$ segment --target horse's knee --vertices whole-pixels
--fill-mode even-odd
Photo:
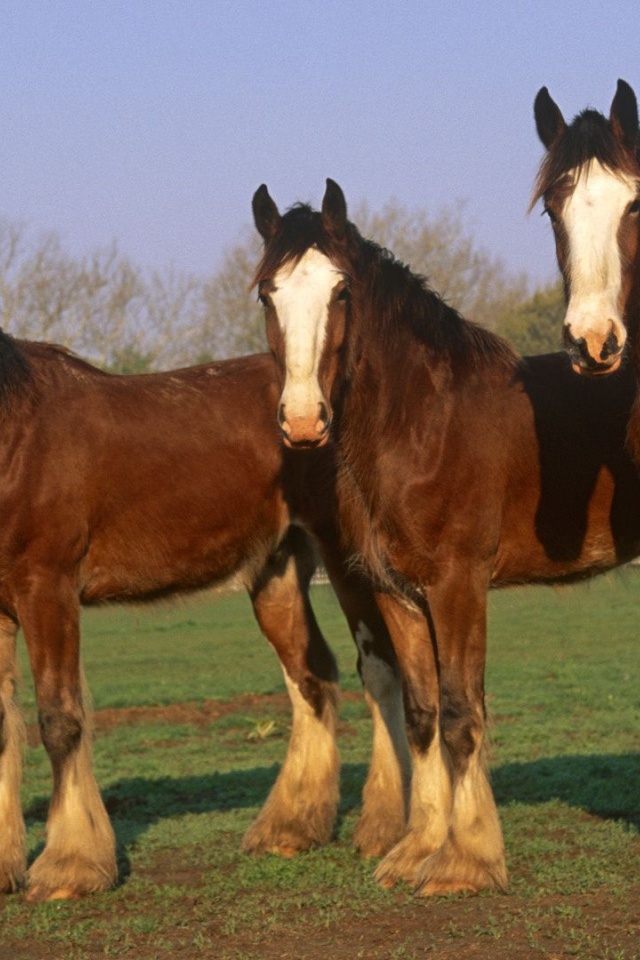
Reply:
[[[433,741],[436,731],[438,716],[438,712],[435,706],[420,706],[415,698],[405,691],[404,702],[407,735],[410,745],[417,753],[426,754]]]
[[[61,763],[79,748],[84,726],[84,719],[80,711],[72,711],[48,708],[39,711],[39,727],[43,744],[53,764]]]
[[[441,727],[443,740],[447,747],[451,758],[454,770],[459,773],[465,769],[469,759],[478,747],[482,732],[482,723],[478,717],[478,713],[467,699],[448,694],[442,696],[441,711]]]

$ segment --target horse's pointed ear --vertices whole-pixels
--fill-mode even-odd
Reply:
[[[268,242],[275,236],[281,221],[281,216],[275,203],[270,196],[266,185],[262,184],[254,194],[252,202],[252,207],[255,225],[258,231],[265,241]]]
[[[611,127],[615,136],[624,143],[627,148],[635,150],[638,139],[638,108],[635,94],[632,88],[624,80],[618,79],[617,89],[611,105],[610,116]]]
[[[322,223],[325,230],[332,236],[339,240],[344,235],[347,223],[347,207],[343,191],[337,183],[331,179],[327,177],[325,193],[322,204]]]
[[[534,114],[537,132],[540,139],[547,150],[556,142],[566,129],[566,124],[560,110],[551,97],[546,87],[541,87],[534,101]]]

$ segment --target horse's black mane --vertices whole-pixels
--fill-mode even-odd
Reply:
[[[577,115],[558,140],[549,150],[542,161],[535,183],[530,208],[562,177],[573,169],[581,168],[591,160],[595,160],[607,169],[636,176],[640,173],[640,139],[636,144],[635,151],[628,149],[613,133],[610,122],[598,110],[586,109]]]
[[[284,264],[298,262],[311,246],[330,258],[352,283],[366,283],[365,294],[377,327],[385,339],[392,344],[400,328],[409,328],[414,336],[435,352],[447,352],[457,359],[476,362],[488,358],[514,363],[515,356],[510,346],[502,339],[488,330],[464,318],[429,286],[427,278],[414,273],[390,251],[371,240],[363,238],[354,224],[348,221],[345,234],[339,237],[332,236],[323,228],[322,215],[307,204],[296,204],[283,215],[278,233],[266,246],[265,253],[257,269],[254,282],[271,279]]]
[[[19,343],[0,329],[0,409],[9,406],[13,397],[20,393],[27,387],[31,380],[31,372],[27,358]]]
[[[10,409],[13,401],[27,393],[36,394],[47,368],[51,368],[50,361],[56,361],[55,368],[59,369],[57,361],[61,361],[66,368],[72,367],[76,373],[87,372],[93,375],[106,376],[110,375],[75,355],[69,348],[63,345],[45,342],[21,340],[12,337],[0,329],[0,410]]]
[[[427,277],[413,272],[408,265],[396,258],[393,253],[370,240],[361,240],[363,256],[371,262],[374,268],[368,271],[369,279],[370,311],[375,316],[386,342],[391,346],[397,336],[399,326],[408,327],[415,338],[437,354],[448,354],[454,360],[476,364],[488,359],[512,364],[516,362],[516,356],[508,343],[494,333],[464,317],[430,287]]]

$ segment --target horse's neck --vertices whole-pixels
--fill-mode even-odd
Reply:
[[[451,400],[451,365],[448,356],[438,356],[417,339],[410,329],[400,324],[392,334],[383,334],[372,318],[366,318],[358,327],[355,343],[351,344],[352,361],[345,380],[339,415],[339,442],[343,462],[347,463],[352,481],[356,484],[362,497],[371,508],[380,500],[384,500],[385,479],[391,458],[402,458],[406,445],[419,429],[426,410],[437,420],[443,407]],[[429,437],[424,436],[423,443],[429,443]]]

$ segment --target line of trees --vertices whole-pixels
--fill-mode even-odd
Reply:
[[[0,325],[9,334],[29,339],[41,339],[61,343],[105,369],[125,373],[163,369],[265,349],[262,314],[250,284],[260,253],[259,238],[252,232],[228,250],[219,269],[207,278],[172,270],[144,272],[115,246],[78,259],[65,251],[56,235],[33,241],[25,227],[0,219]],[[513,276],[501,260],[480,249],[464,225],[463,206],[449,208],[432,217],[424,210],[409,210],[393,201],[376,213],[363,204],[352,216],[363,232],[429,279],[430,284],[463,314],[508,337],[521,352],[535,353],[558,349],[563,300],[559,283],[529,294],[526,275]]]

